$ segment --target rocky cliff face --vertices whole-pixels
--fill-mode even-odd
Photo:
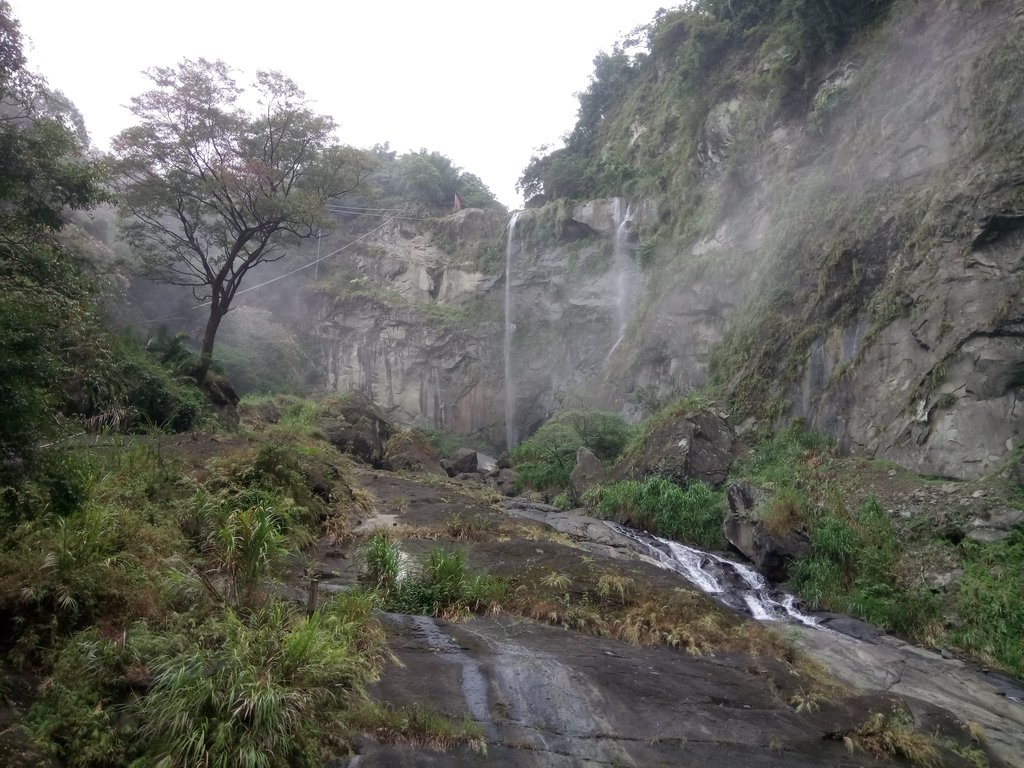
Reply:
[[[464,434],[496,435],[503,430],[501,410],[502,382],[499,305],[494,301],[497,278],[465,258],[465,246],[479,247],[500,238],[505,216],[467,209],[442,222],[395,219],[372,233],[332,263],[328,275],[316,287],[312,300],[314,332],[323,384],[328,390],[363,392],[401,421]]]
[[[509,234],[502,214],[466,209],[440,221],[396,221],[362,242],[360,248],[342,256],[317,289],[316,339],[324,386],[333,391],[359,390],[374,399],[404,422],[470,435],[499,448],[505,446],[504,404],[507,380],[512,394],[513,433],[521,438],[540,425],[558,405],[559,397],[602,380],[611,351],[620,337],[630,308],[641,290],[642,280],[633,255],[632,222],[643,213],[632,214],[623,200],[613,199],[585,202],[559,219],[542,212],[526,211]],[[484,244],[491,248],[489,258],[466,261],[463,254]],[[507,325],[510,336],[509,372],[505,369],[504,346]],[[509,270],[504,259],[492,255],[507,249]],[[506,280],[511,301],[506,309]]]
[[[556,407],[561,394],[574,394],[635,414],[643,397],[686,394],[714,382],[730,394],[735,408],[765,420],[801,416],[855,452],[893,460],[922,473],[969,479],[996,470],[1018,446],[1024,413],[1017,402],[1024,386],[1024,302],[1020,290],[1024,255],[1024,80],[1014,74],[1024,59],[1024,11],[1010,2],[966,3],[949,1],[929,4],[897,3],[886,22],[855,40],[819,73],[809,108],[764,122],[762,95],[741,85],[708,108],[695,137],[696,203],[655,193],[569,205],[559,201],[519,216],[509,252],[511,354],[507,378],[502,351],[506,308],[501,217],[465,210],[438,225],[396,223],[347,262],[346,291],[337,291],[318,316],[325,384],[335,389],[360,388],[407,420],[504,442],[503,401],[510,380],[514,432],[522,437]],[[630,147],[659,146],[668,156],[681,137],[671,125],[645,124],[640,116],[628,123]],[[491,243],[491,259],[469,267],[457,255],[476,237]]]

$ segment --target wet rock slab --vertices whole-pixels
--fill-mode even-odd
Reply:
[[[873,711],[886,711],[892,704],[886,697],[861,696],[824,704],[815,713],[798,713],[785,702],[799,681],[779,662],[742,656],[694,657],[666,648],[636,648],[617,641],[584,636],[514,618],[480,619],[453,625],[427,617],[393,616],[386,618],[392,646],[405,667],[388,669],[373,695],[395,706],[423,703],[456,718],[467,714],[482,726],[488,741],[486,757],[468,749],[443,754],[422,749],[365,744],[361,754],[340,765],[368,768],[383,766],[520,766],[560,768],[572,766],[855,766],[876,764],[865,755],[851,754],[829,734],[860,724]]]
[[[960,660],[944,658],[939,654],[909,644],[853,619],[840,619],[823,622],[824,626],[837,630],[825,632],[795,626],[793,631],[799,633],[798,644],[830,670],[843,683],[863,689],[870,689],[908,697],[911,702],[926,703],[947,709],[963,721],[978,723],[984,730],[984,745],[993,766],[1024,767],[1024,685],[999,675],[980,673]]]

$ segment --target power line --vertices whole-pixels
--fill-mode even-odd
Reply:
[[[342,252],[387,226],[391,222],[400,217],[395,215],[340,248],[299,267],[258,284],[237,291],[234,296],[252,291],[295,274],[310,267],[317,265],[321,262]],[[212,305],[212,300],[195,305],[186,309],[147,321],[147,325],[185,315],[194,310]]]
[[[360,210],[348,210],[339,206],[327,206],[327,210],[333,213],[340,213],[348,215],[359,215],[384,217],[390,215],[387,213],[376,213]],[[425,217],[405,216],[396,214],[392,218],[405,220],[422,221],[429,220],[434,217]],[[402,209],[378,209],[384,211],[400,210]]]

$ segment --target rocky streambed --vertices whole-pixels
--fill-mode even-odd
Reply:
[[[768,618],[823,669],[774,653],[753,653],[736,645],[695,655],[666,646],[639,647],[612,636],[596,636],[509,612],[452,623],[425,616],[389,614],[384,618],[399,665],[388,668],[373,694],[382,702],[396,706],[423,705],[455,718],[468,716],[483,729],[486,754],[464,746],[450,752],[364,740],[358,754],[338,766],[729,766],[851,766],[879,764],[857,735],[873,715],[898,712],[938,746],[938,764],[971,766],[983,755],[990,766],[1024,766],[1024,706],[1013,682],[907,644],[844,617],[814,616],[819,628],[789,621],[785,609]],[[697,588],[685,574],[666,566],[629,533],[582,515],[510,499],[500,511],[483,493],[440,480],[366,471],[361,481],[375,495],[377,515],[362,520],[357,527],[390,529],[411,560],[440,545],[453,545],[452,517],[480,516],[482,533],[462,543],[472,567],[512,579],[530,572],[558,570],[572,579],[600,567],[627,573],[649,594],[695,594]],[[340,589],[358,576],[356,551],[325,544],[318,551],[327,589]],[[738,612],[758,613],[743,596],[713,595],[700,598],[735,623],[735,634],[762,632],[764,624]],[[785,597],[764,585],[778,605]]]

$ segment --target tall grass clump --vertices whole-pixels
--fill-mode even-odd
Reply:
[[[323,765],[328,758],[345,751],[349,734],[346,721],[349,711],[366,705],[365,686],[376,679],[383,664],[390,659],[382,629],[371,613],[375,604],[361,595],[338,596],[309,617],[282,601],[269,602],[257,611],[201,614],[158,623],[136,622],[117,634],[91,629],[71,638],[58,655],[41,697],[30,713],[32,730],[68,766],[185,766],[216,765],[233,768]]]
[[[756,484],[778,490],[791,487],[798,481],[803,470],[816,467],[835,453],[834,441],[819,433],[806,430],[800,421],[794,421],[765,442],[759,444],[748,457],[736,463],[735,474]]]
[[[401,573],[401,552],[396,543],[392,541],[386,532],[379,532],[372,537],[366,547],[364,555],[369,579],[374,588],[386,596],[397,590]]]
[[[361,607],[350,602],[332,603],[308,618],[282,603],[272,603],[246,621],[229,612],[220,627],[216,641],[155,663],[152,685],[134,709],[140,723],[139,734],[147,756],[164,766],[218,765],[227,768],[266,768],[321,765],[345,739],[343,712],[351,700],[363,698],[364,685],[376,679],[384,655],[378,646],[383,638],[370,626]],[[366,632],[376,635],[367,646]]]
[[[827,512],[814,519],[810,526],[811,554],[796,563],[791,581],[798,593],[814,607],[851,613],[879,626],[914,637],[926,637],[931,634],[938,612],[938,602],[934,595],[922,588],[913,589],[903,583],[899,571],[902,547],[889,515],[873,496],[863,502],[855,515]]]
[[[934,768],[942,764],[941,755],[932,738],[917,731],[911,714],[901,710],[895,710],[889,713],[874,713],[857,728],[842,735],[842,739],[849,752],[860,750],[882,760],[889,760],[895,757],[905,759],[913,765],[925,768]]]
[[[484,611],[496,606],[505,593],[505,582],[485,574],[473,574],[466,565],[466,555],[464,551],[439,549],[431,551],[423,561],[406,576],[401,573],[402,554],[396,545],[385,534],[379,533],[371,540],[365,552],[368,579],[382,599],[386,609],[404,613],[440,616],[452,618],[471,613]]]
[[[724,494],[713,490],[701,482],[694,482],[684,489],[664,478],[656,476],[642,481],[631,480],[593,489],[585,495],[584,501],[593,514],[641,529],[657,535],[693,544],[708,549],[724,549],[726,544],[722,531],[724,515]]]
[[[952,633],[952,641],[965,650],[1003,667],[1017,675],[1024,675],[1024,601],[1020,598],[1024,587],[1024,529],[1018,527],[1002,542],[986,544],[965,540],[961,545],[964,551],[964,573],[957,598],[957,605],[960,621]]]
[[[191,498],[177,504],[177,516],[180,529],[195,550],[192,558],[175,558],[176,567],[172,571],[173,591],[179,599],[193,600],[201,595],[228,606],[253,608],[263,603],[268,596],[278,570],[286,558],[312,539],[302,520],[306,511],[283,494],[259,489],[221,491],[199,488]]]

